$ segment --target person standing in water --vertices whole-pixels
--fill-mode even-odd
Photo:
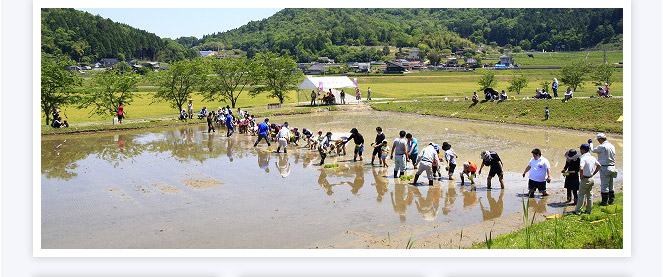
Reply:
[[[591,214],[592,204],[592,196],[591,192],[594,184],[594,180],[593,179],[594,175],[598,173],[602,166],[589,152],[591,148],[591,146],[587,144],[582,144],[580,147],[580,151],[581,155],[580,160],[580,184],[578,194],[578,199],[576,207],[574,213],[579,215],[584,204],[585,197],[587,202],[585,213]]]
[[[489,174],[487,178],[487,188],[491,190],[491,181],[493,177],[497,175],[502,189],[504,189],[503,174],[503,164],[499,156],[496,152],[492,151],[483,151],[481,154],[482,163],[479,169],[478,175],[480,175],[482,170],[484,166],[489,166],[490,168]]]
[[[321,157],[321,161],[319,165],[324,165],[324,162],[327,156],[327,152],[329,151],[329,147],[331,146],[332,142],[332,134],[331,132],[327,132],[318,146],[318,150]]]
[[[407,155],[407,141],[405,138],[406,133],[403,129],[399,133],[399,138],[395,139],[392,146],[390,157],[390,159],[394,159],[394,151],[395,153],[395,158],[394,165],[395,163],[394,174],[394,178],[398,178],[400,171],[400,176],[404,175],[406,167],[407,158],[406,153]]]
[[[432,163],[439,160],[438,154],[434,147],[434,143],[431,142],[427,147],[425,147],[417,157],[416,163],[418,164],[418,169],[416,173],[412,184],[416,185],[419,178],[422,172],[426,171],[429,182],[429,186],[433,186],[433,182],[434,178],[432,167]]]
[[[456,166],[457,166],[456,159],[458,156],[452,148],[451,150],[451,145],[447,142],[443,142],[442,148],[445,152],[444,153],[445,160],[448,164],[448,168],[447,168],[449,180],[453,180],[453,176]]]
[[[290,136],[290,129],[287,127],[289,126],[288,122],[285,122],[279,131],[277,135],[278,140],[277,153],[280,153],[280,149],[282,148],[284,149],[284,153],[287,153],[287,148],[288,140]]]
[[[226,116],[227,137],[229,137],[234,133],[233,120],[233,116],[232,112],[228,112],[230,113]]]
[[[589,141],[590,151],[598,154],[598,161],[601,165],[600,177],[601,183],[601,192],[602,200],[600,205],[604,206],[613,204],[615,196],[614,193],[613,179],[617,176],[617,171],[615,167],[615,161],[616,151],[614,145],[607,141],[607,137],[604,133],[600,133],[595,137],[599,143],[595,148],[591,139]]]
[[[208,133],[213,132],[215,132],[215,130],[213,122],[213,112],[210,112],[207,117],[208,131]]]
[[[580,154],[574,149],[569,149],[565,154],[566,162],[564,167],[562,171],[565,177],[565,182],[564,186],[567,190],[567,203],[571,202],[573,195],[573,205],[577,205],[578,196],[578,192],[580,181],[579,177],[580,165]]]
[[[414,136],[410,133],[406,133],[407,145],[407,155],[409,159],[413,164],[414,171],[415,170],[417,169],[417,163],[416,163],[418,152],[418,143],[417,139],[413,137]]]
[[[528,189],[529,191],[528,196],[533,199],[534,194],[537,189],[542,193],[542,196],[548,196],[546,189],[546,182],[550,184],[551,178],[551,168],[550,164],[548,160],[542,156],[540,149],[536,148],[531,151],[533,156],[525,170],[522,175],[524,178],[528,171],[529,173]]]
[[[353,162],[356,162],[357,158],[358,155],[360,160],[360,161],[364,161],[362,156],[364,149],[364,139],[362,135],[360,134],[356,128],[352,128],[351,132],[351,136],[347,138],[344,142],[344,145],[348,143],[351,139],[353,140],[355,145]]]
[[[264,139],[268,145],[269,146],[271,146],[268,135],[269,133],[269,128],[268,121],[269,123],[269,118],[265,118],[264,122],[261,122],[258,126],[258,138],[254,144],[255,148],[261,140]]]
[[[372,155],[371,166],[372,164],[373,166],[376,155],[379,158],[380,153],[381,149],[382,143],[386,138],[385,134],[381,132],[383,131],[381,127],[376,127],[377,136],[376,137],[375,142],[370,145],[374,147],[374,149]]]

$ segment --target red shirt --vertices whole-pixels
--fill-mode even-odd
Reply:
[[[123,113],[123,105],[120,105],[118,108],[118,112],[117,110],[118,115],[123,115],[124,111]]]

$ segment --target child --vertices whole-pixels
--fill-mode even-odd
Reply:
[[[579,186],[580,182],[579,178],[580,162],[580,154],[574,149],[569,149],[565,154],[566,162],[563,170],[562,171],[565,177],[565,182],[564,186],[567,190],[567,199],[566,203],[571,202],[571,195],[573,195],[573,205],[577,205],[578,193]]]
[[[209,113],[207,117],[208,131],[208,133],[213,132],[215,132],[215,128],[213,122],[213,113]]]
[[[444,142],[442,148],[445,152],[445,159],[448,163],[448,169],[447,167],[448,172],[449,180],[453,180],[453,175],[456,165],[456,158],[458,158],[458,156],[455,152],[455,151],[451,149],[451,145],[447,142]]]
[[[549,116],[549,109],[546,105],[545,112],[545,120],[548,120]]]
[[[439,177],[441,178],[440,168],[439,164],[440,165],[441,160],[433,160],[431,168],[432,166],[433,177]],[[434,148],[438,155],[439,157],[439,146],[436,144],[435,143]],[[416,164],[416,161],[415,162]]]
[[[386,140],[382,142],[380,150],[380,166],[387,167],[388,167],[386,160],[388,155],[389,155],[390,149]]]
[[[464,185],[464,175],[467,175],[468,179],[470,180],[471,184],[474,184],[474,178],[476,177],[477,165],[474,163],[470,161],[463,163],[463,170],[461,174],[460,173],[461,181],[461,185]]]

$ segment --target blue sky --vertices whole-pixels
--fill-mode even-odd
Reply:
[[[90,13],[94,15],[99,15],[105,18],[109,18],[115,22],[125,23],[133,27],[153,33],[163,38],[170,38],[174,39],[183,36],[193,36],[200,38],[204,35],[233,29],[241,26],[253,20],[258,20],[269,17],[281,9],[272,9],[262,8],[251,9],[241,8],[230,8],[226,9],[218,8],[161,8],[157,9],[141,8],[91,8],[89,9],[79,9]]]

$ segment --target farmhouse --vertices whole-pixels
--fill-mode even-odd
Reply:
[[[399,64],[391,62],[388,62],[385,69],[384,73],[387,73],[400,74],[407,70],[406,69],[405,67]]]
[[[113,66],[121,61],[117,60],[119,59],[113,58],[102,58],[99,63],[104,66],[107,67]]]
[[[504,55],[500,57],[500,64],[504,65],[506,67],[510,67],[514,65],[514,62],[513,57],[506,55]]]
[[[328,71],[326,67],[321,64],[314,64],[309,67],[308,67],[306,71],[308,75],[319,75],[324,74]]]

